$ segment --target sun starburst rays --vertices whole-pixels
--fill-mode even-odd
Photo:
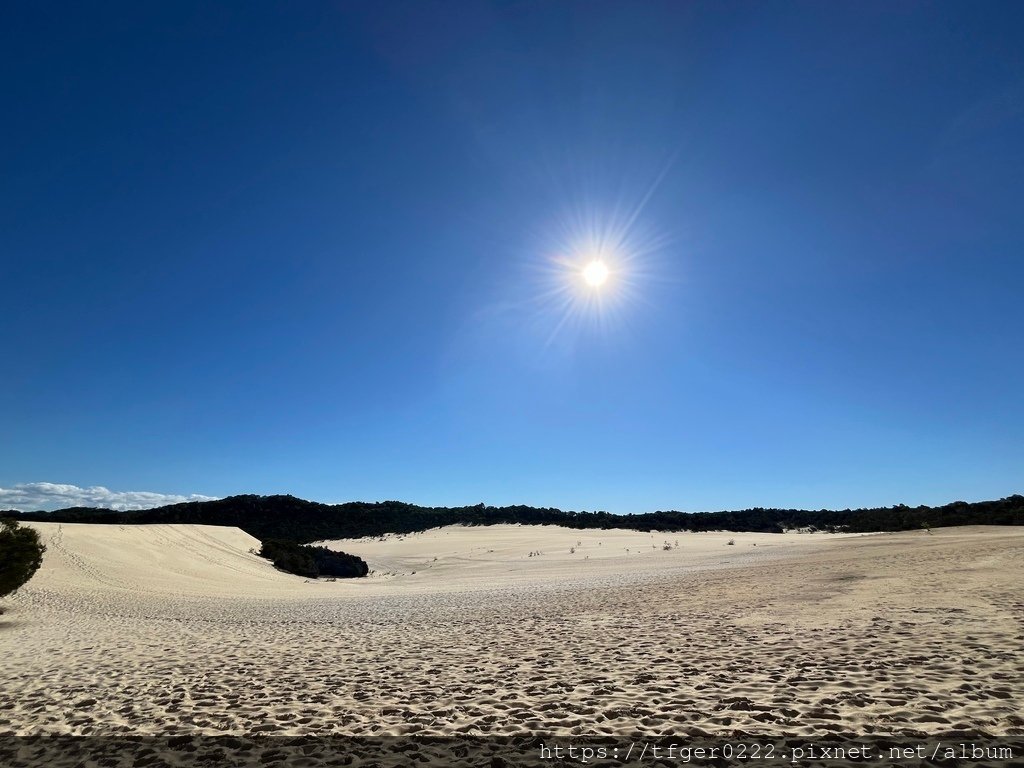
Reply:
[[[567,332],[608,331],[623,326],[629,309],[642,303],[643,286],[653,276],[651,255],[665,247],[665,239],[643,229],[636,209],[604,211],[593,209],[577,210],[562,218],[553,230],[540,271],[541,281],[537,295],[544,315],[552,322],[546,344],[550,344]]]

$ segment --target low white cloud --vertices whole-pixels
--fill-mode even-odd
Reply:
[[[199,494],[184,495],[139,491],[112,491],[102,486],[80,487],[75,485],[39,482],[14,485],[10,488],[0,488],[0,509],[25,511],[50,510],[80,506],[107,508],[118,510],[138,510],[189,501],[205,501],[218,498]]]

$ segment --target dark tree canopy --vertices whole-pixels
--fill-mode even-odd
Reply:
[[[302,545],[286,540],[269,540],[263,542],[259,555],[272,561],[277,568],[290,573],[311,578],[321,576],[347,578],[367,576],[368,572],[367,563],[357,556],[320,547]]]
[[[41,565],[45,547],[41,542],[39,535],[34,529],[23,527],[13,520],[0,518],[0,598],[13,593],[30,579]]]

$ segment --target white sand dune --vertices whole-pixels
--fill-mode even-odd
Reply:
[[[157,594],[207,594],[217,585],[229,595],[232,588],[253,589],[282,583],[268,562],[249,551],[260,546],[259,540],[236,528],[199,525],[167,525],[121,526],[70,524],[32,523],[48,547],[44,566],[32,582],[32,589],[49,588],[62,591],[120,591]]]
[[[625,530],[577,530],[556,526],[450,526],[417,533],[317,542],[321,545],[358,555],[369,561],[373,572],[367,580],[311,580],[280,572],[266,560],[255,555],[260,540],[236,528],[200,525],[115,526],[77,524],[31,523],[48,547],[44,565],[24,591],[26,599],[45,594],[51,600],[61,596],[127,605],[160,597],[206,599],[231,598],[287,598],[299,601],[329,595],[350,596],[367,595],[396,596],[413,592],[473,589],[499,590],[513,585],[556,586],[597,583],[620,585],[695,570],[747,566],[793,555],[797,551],[834,545],[845,536],[828,534],[767,534],[715,532],[695,534],[650,533]]]
[[[771,534],[714,532],[685,534],[614,529],[608,530],[579,530],[556,526],[495,525],[491,526],[450,526],[417,533],[317,542],[323,546],[359,555],[371,563],[376,577],[400,582],[403,590],[495,589],[516,585],[591,586],[596,584],[620,585],[657,578],[661,579],[687,571],[748,566],[791,555],[798,551],[832,545],[850,534]]]
[[[375,572],[368,580],[311,581],[279,572],[248,551],[259,542],[236,529],[205,526],[101,526],[34,524],[49,546],[42,570],[12,599],[0,621],[0,675],[8,704],[0,708],[0,734],[48,733],[510,734],[540,731],[561,734],[678,734],[851,735],[861,733],[935,733],[970,728],[994,734],[1024,734],[1024,531],[1012,528],[971,528],[847,537],[818,534],[668,534],[510,526],[448,528],[402,536],[330,542],[330,546],[364,556]]]

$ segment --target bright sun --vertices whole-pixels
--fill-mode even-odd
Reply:
[[[583,275],[584,279],[588,285],[594,288],[598,288],[606,282],[609,276],[609,271],[606,265],[600,260],[595,259],[587,264],[583,271]]]

